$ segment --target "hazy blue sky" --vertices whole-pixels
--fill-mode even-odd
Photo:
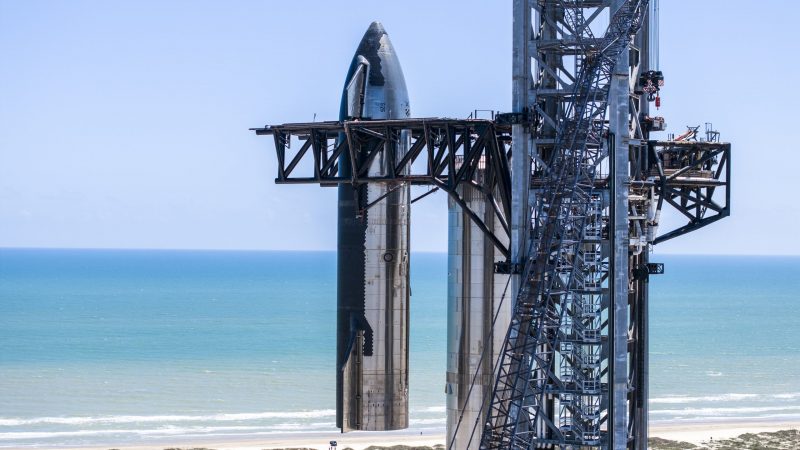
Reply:
[[[431,1],[125,1],[0,1],[0,246],[282,249],[335,249],[335,190],[309,186],[275,186],[275,158],[269,139],[252,135],[246,128],[272,123],[336,118],[343,77],[361,35],[372,20],[383,21],[399,54],[411,96],[413,116],[465,117],[472,109],[510,109],[511,37],[511,0]],[[796,142],[800,41],[795,33],[800,3],[783,0],[753,2],[662,0],[661,67],[666,77],[662,112],[673,132],[711,120],[733,146],[733,216],[691,236],[661,245],[656,252],[800,254],[800,240],[794,238],[800,217],[796,185],[800,159]],[[446,198],[438,194],[413,206],[413,250],[446,250]]]

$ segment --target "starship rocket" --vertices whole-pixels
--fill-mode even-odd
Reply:
[[[355,430],[379,431],[408,428],[409,250],[409,186],[394,181],[356,186],[341,184],[338,189],[337,337],[337,426],[343,432]],[[345,80],[340,109],[340,120],[365,120],[404,119],[410,117],[410,106],[404,76],[394,49],[384,28],[379,22],[373,22],[365,33],[353,58]],[[400,136],[394,152],[385,152],[373,161],[369,169],[369,175],[386,175],[394,161],[386,161],[386,155],[393,154],[399,159],[408,151],[408,136]],[[349,177],[352,171],[348,158],[342,157],[339,162],[340,176]],[[363,207],[375,202],[368,210]]]

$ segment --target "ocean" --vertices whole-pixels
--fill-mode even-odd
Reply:
[[[282,252],[0,249],[0,447],[131,445],[173,440],[236,439],[279,433],[335,430],[335,252]],[[651,277],[651,422],[800,419],[800,257],[702,256],[656,255],[652,259],[666,264],[666,274]],[[420,432],[441,431],[444,426],[444,402],[447,268],[445,254],[419,253],[412,254],[410,426]]]

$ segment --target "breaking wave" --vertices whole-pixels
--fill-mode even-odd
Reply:
[[[236,413],[205,415],[132,415],[89,417],[52,417],[26,418],[0,418],[0,426],[12,426],[50,424],[71,425],[112,424],[145,423],[196,422],[252,421],[270,419],[307,419],[335,417],[335,409],[287,412]]]
[[[730,393],[706,396],[668,396],[651,398],[649,401],[650,404],[686,404],[695,403],[718,402],[733,402],[747,400],[787,400],[800,399],[800,393],[795,392],[793,393],[767,394],[737,393]]]
[[[800,413],[800,406],[775,406],[751,407],[746,406],[742,407],[693,408],[675,409],[651,410],[650,413],[654,415],[689,416],[705,417],[722,416],[733,417],[751,414],[775,413],[788,412],[792,411]]]

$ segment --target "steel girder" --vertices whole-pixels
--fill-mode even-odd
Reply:
[[[447,192],[490,239],[507,259],[511,253],[506,243],[509,229],[511,186],[509,162],[511,135],[511,127],[488,120],[472,119],[463,120],[447,119],[407,119],[399,120],[326,122],[276,125],[253,129],[257,135],[273,135],[278,162],[277,184],[319,184],[324,186],[345,183],[356,185],[368,183],[407,183],[413,185],[428,185]],[[487,199],[506,234],[499,237],[461,197],[458,186],[469,185]],[[386,176],[369,175],[369,169],[375,160],[395,161]],[[344,177],[339,174],[339,158],[347,158],[352,168],[352,176]],[[404,154],[392,154],[397,146],[387,144],[403,139],[409,140],[409,150]],[[369,209],[373,204],[361,204],[356,200],[359,209]],[[291,150],[293,140],[297,151]]]
[[[729,143],[696,141],[651,141],[647,143],[650,154],[656,158],[650,169],[650,174],[655,186],[654,194],[660,211],[664,201],[687,219],[687,224],[656,236],[653,240],[654,245],[698,229],[730,215],[731,147]]]

